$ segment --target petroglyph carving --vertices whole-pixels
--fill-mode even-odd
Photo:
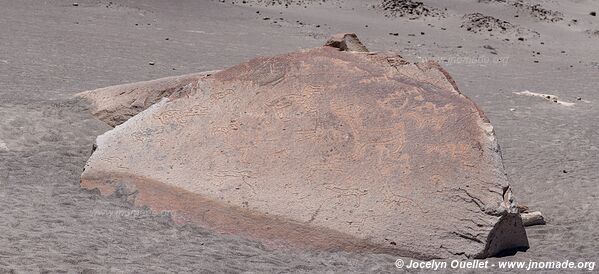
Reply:
[[[86,165],[81,185],[87,188],[98,188],[105,196],[114,193],[114,182],[125,181],[133,183],[139,192],[134,204],[158,210],[172,210],[180,223],[193,223],[224,233],[233,233],[273,246],[379,252],[425,259],[463,256],[480,258],[495,255],[506,249],[527,247],[528,243],[521,216],[517,212],[495,139],[488,121],[473,103],[459,93],[455,84],[440,66],[433,64],[421,66],[405,63],[394,54],[350,52],[327,46],[268,58],[257,58],[206,77],[189,87],[196,90],[163,100],[98,138],[98,147]]]

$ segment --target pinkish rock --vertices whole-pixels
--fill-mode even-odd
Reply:
[[[473,102],[461,94],[448,73],[435,63],[410,64],[397,55],[343,51],[327,46],[278,56],[258,58],[194,81],[192,85],[161,100],[97,139],[97,149],[90,158],[81,179],[81,187],[100,190],[103,195],[114,195],[124,188],[137,206],[149,206],[154,211],[172,211],[175,222],[196,224],[223,233],[233,233],[275,247],[376,252],[426,259],[468,256],[478,258],[492,256],[506,250],[527,248],[528,243],[522,220],[514,203],[492,126]],[[102,89],[87,93],[87,99],[104,98]],[[131,99],[112,108],[125,113]],[[112,105],[108,99],[96,105]],[[161,90],[145,83],[149,90]]]

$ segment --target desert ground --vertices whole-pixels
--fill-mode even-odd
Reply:
[[[388,255],[296,250],[292,248],[271,250],[257,243],[231,235],[221,235],[200,227],[175,225],[167,215],[157,215],[116,198],[107,198],[79,188],[79,178],[96,137],[111,128],[88,114],[88,105],[72,96],[78,92],[107,86],[196,72],[221,69],[255,57],[278,54],[322,45],[332,33],[355,32],[370,51],[395,51],[411,61],[436,60],[452,74],[462,92],[473,100],[487,115],[494,126],[514,193],[519,201],[545,215],[548,224],[526,228],[531,247],[528,251],[490,260],[529,261],[597,261],[599,252],[599,92],[599,20],[596,16],[599,2],[588,0],[503,0],[424,1],[418,5],[403,5],[406,1],[386,1],[178,0],[83,0],[78,2],[55,0],[0,0],[0,220],[0,273],[211,273],[330,272],[334,273],[401,272],[394,265],[395,257]],[[586,270],[568,270],[572,272],[590,272]]]

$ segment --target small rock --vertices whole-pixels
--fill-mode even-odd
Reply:
[[[592,16],[596,16],[596,12],[595,11],[591,11],[593,12],[590,12],[591,17]]]
[[[324,45],[332,47],[337,48],[342,51],[359,52],[368,52],[368,50],[360,41],[355,33],[339,33],[341,34],[336,34],[331,37]]]
[[[75,2],[76,3],[71,4],[76,7],[80,5],[79,4]]]
[[[543,225],[547,224],[546,223],[544,219],[544,217],[540,211],[533,211],[535,212],[524,213],[520,213],[523,223],[524,226]]]
[[[581,97],[577,97],[577,99],[575,100],[581,101],[583,99]]]
[[[151,66],[155,65],[155,62],[151,61],[150,60],[149,65],[153,65]]]
[[[169,40],[171,39],[167,37],[166,39],[165,37],[165,40]]]
[[[4,150],[5,151],[9,151],[9,148],[8,147],[4,142],[0,141],[0,151]]]

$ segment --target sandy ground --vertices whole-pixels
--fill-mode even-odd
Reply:
[[[521,202],[546,214],[548,225],[527,228],[531,247],[529,251],[491,260],[534,261],[570,260],[575,261],[598,261],[599,247],[599,92],[599,20],[589,12],[599,10],[599,2],[589,0],[539,1],[484,1],[472,0],[424,1],[424,7],[432,12],[407,13],[400,7],[385,11],[377,7],[382,1],[304,1],[298,5],[289,1],[240,1],[178,0],[84,0],[74,6],[72,1],[45,0],[0,0],[0,221],[0,272],[65,272],[69,273],[222,272],[400,272],[392,265],[396,258],[384,255],[288,250],[268,250],[256,243],[228,235],[218,235],[201,228],[173,225],[167,216],[153,215],[117,199],[103,198],[79,188],[79,177],[96,136],[110,128],[87,114],[85,104],[71,98],[75,92],[111,85],[227,67],[259,55],[270,55],[321,45],[329,34],[346,31],[355,32],[372,51],[394,50],[411,60],[436,59],[451,72],[463,92],[475,101],[488,115],[495,127],[515,193]],[[529,93],[558,95],[560,104]],[[529,3],[541,5],[549,11],[540,11]]]

